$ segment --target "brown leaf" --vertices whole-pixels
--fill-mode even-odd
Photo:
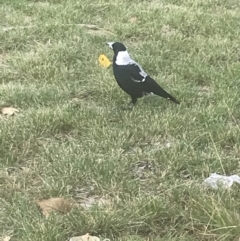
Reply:
[[[96,29],[92,28],[88,28],[90,29],[86,29],[86,32],[93,35],[103,36],[106,35],[104,36],[109,35],[113,35],[113,33],[108,30],[102,28]]]
[[[208,92],[210,89],[210,87],[208,86],[199,86],[199,90],[203,92]]]
[[[26,167],[20,167],[20,171],[21,170],[23,171],[21,172],[28,173],[30,172],[30,168]]]
[[[0,66],[4,67],[5,66],[6,66],[4,63],[7,57],[7,55],[2,53],[1,55],[0,53]]]
[[[0,239],[2,241],[9,241],[11,238],[11,236],[5,236],[1,238]]]
[[[90,24],[76,24],[76,26],[79,26],[84,27],[90,29],[98,30],[99,29],[98,25]]]
[[[169,36],[174,34],[178,31],[174,28],[173,28],[168,25],[164,25],[161,30],[161,33],[166,36]]]
[[[52,198],[48,199],[37,202],[38,206],[42,209],[42,212],[44,216],[48,217],[52,211],[58,211],[64,214],[70,211],[72,207],[72,205],[66,200],[62,198]]]
[[[130,18],[129,21],[129,22],[134,23],[137,21],[137,17],[134,16]]]
[[[102,28],[101,29],[98,25],[90,24],[75,24],[75,26],[79,26],[85,28],[89,34],[102,35],[106,35],[111,34],[109,35],[113,35],[115,34],[110,31],[106,29]],[[70,25],[72,26],[72,24],[67,24]]]
[[[4,107],[1,111],[3,115],[11,116],[18,112],[19,112],[19,110],[15,108],[11,107]]]
[[[100,240],[97,236],[93,236],[89,235],[89,233],[86,234],[81,236],[79,236],[70,238],[70,240],[68,241],[100,241]]]

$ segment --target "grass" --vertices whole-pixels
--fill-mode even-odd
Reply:
[[[0,106],[13,106],[21,111],[15,116],[0,119],[0,235],[12,235],[11,241],[42,240],[46,241],[63,240],[86,233],[113,240],[141,241],[146,239],[163,241],[222,240],[238,240],[240,224],[239,209],[239,187],[234,185],[230,190],[211,191],[203,188],[202,183],[212,172],[228,175],[240,173],[239,159],[240,149],[240,103],[239,99],[240,77],[239,61],[240,57],[240,4],[238,0],[177,0],[150,1],[128,0],[115,1],[59,0],[40,1],[28,0],[2,0],[0,7]],[[105,46],[105,41],[121,41],[127,46],[130,53],[164,88],[182,102],[177,106],[157,96],[152,96],[139,100],[133,111],[125,111],[120,107],[127,104],[130,99],[116,84],[111,69],[102,69],[98,63],[98,56],[103,53],[112,59],[112,51]],[[63,197],[79,204],[92,198],[97,201],[88,209],[78,206],[66,215],[54,214],[47,219],[43,217],[34,201],[52,197]],[[91,29],[81,24],[96,24],[99,29]],[[107,205],[96,204],[99,197],[105,200]]]

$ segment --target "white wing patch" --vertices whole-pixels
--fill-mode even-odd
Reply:
[[[128,65],[133,63],[134,62],[131,58],[128,52],[127,53],[127,49],[126,51],[121,51],[117,53],[117,55],[115,63],[118,65]]]
[[[118,51],[117,57],[115,63],[118,65],[134,65],[138,67],[140,71],[139,74],[139,75],[143,77],[143,79],[139,80],[133,79],[133,78],[131,79],[135,82],[143,82],[147,79],[146,78],[148,75],[142,68],[138,63],[131,59],[131,58],[127,51],[120,51],[119,53]]]
[[[140,70],[139,74],[144,77],[143,78],[141,81],[142,82],[143,82],[147,79],[146,78],[148,75],[142,68],[140,65],[135,62],[135,66],[136,64]]]
[[[137,80],[131,77],[131,78],[134,82],[141,83],[145,81],[145,79],[141,80]]]
[[[148,75],[142,68],[139,64],[134,61],[133,62],[132,64],[138,67],[140,71],[139,74],[139,75],[143,77],[143,79],[139,80],[137,80],[133,78],[130,78],[135,82],[140,82],[138,83],[143,82],[147,79],[146,78]]]

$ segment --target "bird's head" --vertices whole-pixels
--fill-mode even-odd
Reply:
[[[125,51],[126,51],[126,48],[122,43],[118,42],[107,42],[107,44],[109,47],[110,48],[113,50],[115,55],[119,54],[118,53],[118,52]]]

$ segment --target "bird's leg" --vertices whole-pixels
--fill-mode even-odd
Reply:
[[[131,96],[131,102],[129,103],[133,103],[131,104],[135,105],[137,101],[137,98]]]
[[[131,100],[129,104],[129,109],[131,109],[132,110],[137,101],[137,98],[131,96]]]
[[[124,110],[132,110],[137,101],[137,98],[133,97],[131,97],[131,101],[129,102],[128,107],[124,106],[126,105],[122,106],[123,111]]]

